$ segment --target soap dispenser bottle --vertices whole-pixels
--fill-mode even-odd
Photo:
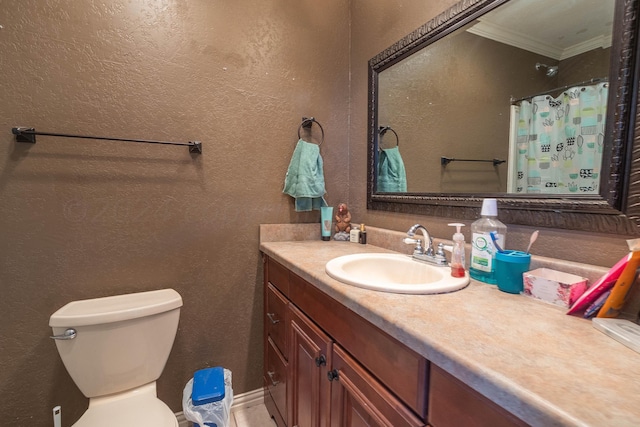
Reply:
[[[460,278],[465,277],[465,253],[464,236],[461,232],[461,228],[465,225],[461,223],[450,223],[449,226],[456,227],[456,231],[453,236],[453,244],[450,268],[452,277]]]
[[[484,199],[480,218],[471,224],[472,241],[472,247],[469,273],[472,278],[486,283],[493,284],[497,283],[495,276],[495,254],[497,251],[490,234],[491,232],[495,233],[496,240],[500,247],[505,248],[506,237],[507,229],[506,225],[497,219],[498,212],[496,199]]]
[[[360,244],[366,244],[367,242],[367,234],[366,229],[364,224],[360,224],[360,228],[359,241]]]

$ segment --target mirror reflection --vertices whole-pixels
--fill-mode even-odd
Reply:
[[[378,135],[376,192],[443,193],[600,194],[600,169],[605,148],[605,119],[609,92],[608,83],[614,7],[615,0],[576,0],[564,2],[553,0],[512,0],[378,73]]]

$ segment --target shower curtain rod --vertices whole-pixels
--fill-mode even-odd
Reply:
[[[44,132],[37,132],[34,128],[24,127],[12,127],[12,132],[16,137],[16,142],[36,143],[36,135],[73,138],[90,139],[116,141],[158,144],[171,145],[188,146],[190,153],[202,154],[202,143],[198,141],[190,141],[186,143],[162,141],[153,140],[133,139],[80,135]]]
[[[517,99],[511,98],[510,102],[512,106],[524,100],[528,100],[533,98],[537,96],[544,95],[558,91],[563,91],[572,87],[604,82],[608,82],[608,77],[602,77],[600,78],[592,78],[592,79],[564,86],[548,90],[543,92],[528,96]]]

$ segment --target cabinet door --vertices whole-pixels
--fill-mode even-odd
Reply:
[[[329,419],[330,391],[330,383],[327,378],[328,367],[331,363],[331,339],[300,311],[290,303],[289,308],[289,321],[290,329],[289,346],[290,350],[289,359],[289,387],[288,391],[289,411],[288,422],[290,427],[327,427]]]
[[[435,427],[456,427],[460,426],[471,427],[523,427],[528,425],[516,417],[440,368],[432,364],[431,369],[429,399],[429,423]]]
[[[331,427],[369,427],[373,426],[386,427],[409,427],[424,426],[425,424],[416,416],[400,401],[396,398],[340,347],[334,343],[332,359],[332,369],[329,374],[331,381]]]

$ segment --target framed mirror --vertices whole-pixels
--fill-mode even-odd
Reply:
[[[506,223],[631,235],[640,234],[640,173],[636,126],[637,120],[638,0],[577,0],[569,2],[538,0],[463,0],[369,60],[368,208],[462,219],[475,219],[484,197],[498,198],[501,218]]]

